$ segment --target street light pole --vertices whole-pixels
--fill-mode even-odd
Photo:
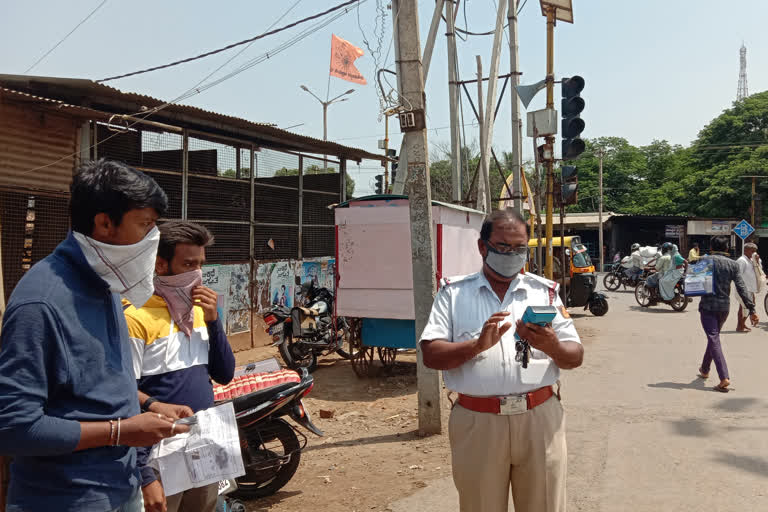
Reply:
[[[323,140],[327,141],[327,114],[328,106],[336,102],[346,101],[348,99],[342,97],[352,93],[356,90],[352,89],[348,90],[330,100],[324,101],[310,90],[307,86],[301,84],[300,88],[311,95],[320,102],[323,108]],[[327,169],[327,155],[324,155],[323,159],[324,165],[324,170]]]
[[[600,265],[600,272],[604,271],[604,258],[603,221],[603,161],[604,153],[602,148],[598,149],[599,165],[599,247],[600,255],[599,259]]]

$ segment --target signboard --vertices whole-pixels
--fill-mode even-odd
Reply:
[[[684,225],[665,225],[665,238],[681,238],[684,234]]]
[[[746,220],[742,220],[733,228],[733,232],[743,240],[750,236],[756,229],[750,225]]]

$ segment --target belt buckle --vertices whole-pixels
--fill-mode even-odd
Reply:
[[[527,397],[526,395],[516,395],[514,396],[509,396],[500,398],[500,415],[512,415],[524,413],[528,410]]]

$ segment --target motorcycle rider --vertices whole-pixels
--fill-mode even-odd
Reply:
[[[631,264],[632,266],[625,271],[626,275],[632,279],[638,279],[643,272],[644,262],[643,258],[640,252],[640,243],[633,243],[631,247]]]
[[[655,273],[648,277],[645,284],[650,288],[657,288],[660,280],[669,270],[674,268],[671,251],[672,251],[672,244],[666,241],[661,247],[662,256],[657,259],[655,266]]]

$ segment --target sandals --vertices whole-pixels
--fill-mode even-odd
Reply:
[[[709,373],[704,373],[700,367],[698,373],[698,377],[699,377],[706,380],[709,376]]]
[[[729,388],[727,387],[731,384],[729,379],[724,379],[724,380],[720,382],[721,383],[713,387],[713,390],[723,393],[725,393],[729,392]]]

